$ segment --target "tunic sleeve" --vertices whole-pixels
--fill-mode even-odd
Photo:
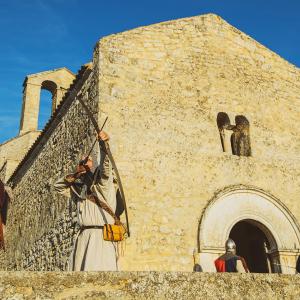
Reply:
[[[114,212],[116,208],[116,191],[115,186],[113,180],[113,172],[111,163],[108,156],[106,152],[105,152],[100,147],[100,161],[99,165],[95,171],[94,176],[94,188],[100,198],[107,202]]]
[[[95,173],[95,179],[94,177],[95,183],[99,184],[103,186],[105,185],[110,176],[110,163],[108,155],[100,148],[100,161],[99,165],[96,169],[94,175]]]
[[[65,196],[70,198],[71,196],[71,191],[70,186],[71,188],[71,183],[66,180],[66,177],[62,177],[64,178],[60,178],[54,185],[54,189],[59,193]]]

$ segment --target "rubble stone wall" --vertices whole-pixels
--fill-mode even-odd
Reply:
[[[40,138],[39,143],[13,175],[9,183],[13,185],[14,198],[11,202],[8,210],[6,238],[7,258],[7,269],[52,270],[64,270],[71,250],[73,236],[76,231],[73,215],[74,211],[74,204],[70,203],[68,199],[54,192],[53,184],[62,176],[74,171],[75,165],[88,150],[94,140],[95,133],[89,119],[84,113],[80,103],[70,97],[64,101],[61,108]],[[81,96],[94,113],[97,113],[98,104],[97,99],[97,76],[90,75],[80,90]],[[74,89],[78,88],[75,83]]]
[[[7,181],[17,166],[23,158],[40,133],[40,131],[35,131],[31,132],[28,132],[24,134],[14,138],[0,145],[0,169],[6,161],[6,167],[2,177],[3,181]]]

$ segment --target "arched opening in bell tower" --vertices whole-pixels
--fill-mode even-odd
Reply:
[[[276,263],[273,258],[274,250],[277,250],[277,246],[274,238],[265,226],[258,222],[253,220],[248,219],[237,222],[233,227],[230,232],[229,237],[235,241],[237,249],[237,255],[244,257],[247,263],[250,272],[257,273],[267,273],[278,272],[278,265],[276,269],[275,267]]]
[[[38,129],[41,130],[45,125],[51,116],[54,110],[55,110],[57,99],[57,84],[52,81],[47,80],[43,82],[42,82],[41,86],[40,97],[40,103],[38,119]]]

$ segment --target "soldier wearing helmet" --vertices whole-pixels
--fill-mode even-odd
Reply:
[[[242,273],[249,272],[246,262],[244,258],[236,255],[236,246],[235,242],[231,239],[230,238],[225,242],[225,247],[226,253],[221,256],[214,262],[217,272],[237,272]]]

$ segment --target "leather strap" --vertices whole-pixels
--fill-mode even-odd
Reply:
[[[87,199],[93,202],[100,207],[105,210],[108,214],[112,216],[115,222],[115,224],[120,224],[120,220],[119,219],[115,214],[110,206],[106,203],[100,200],[94,192],[93,194],[88,196]],[[107,202],[106,198],[104,194],[100,188],[99,190],[100,192],[105,201]]]

